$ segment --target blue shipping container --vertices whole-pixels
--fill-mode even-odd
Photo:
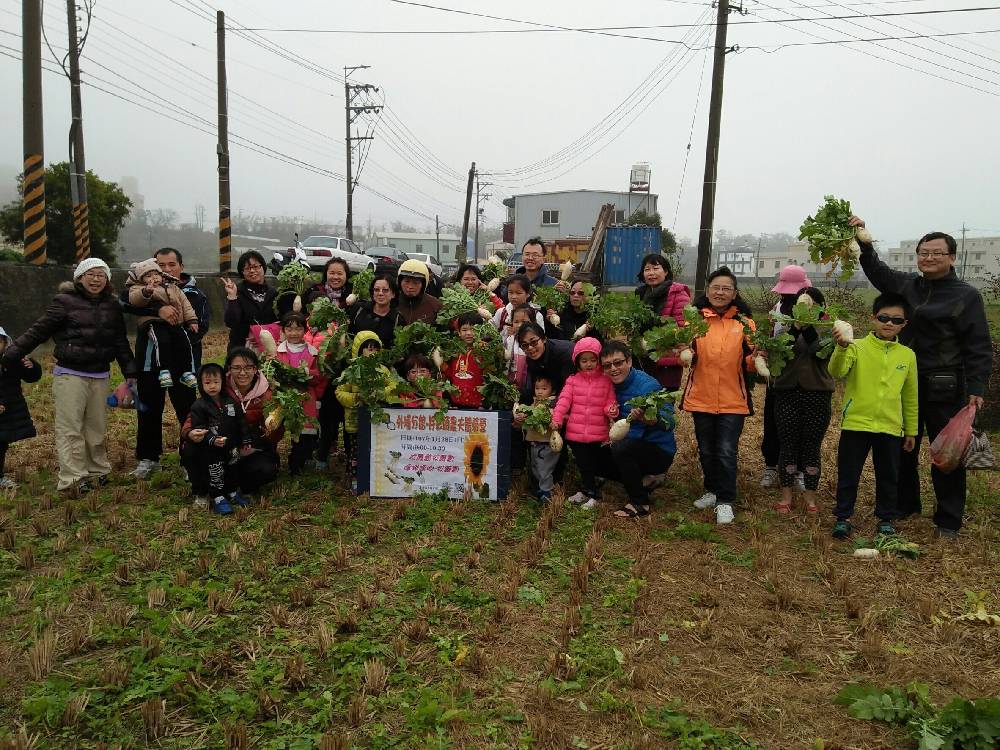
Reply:
[[[651,253],[659,253],[662,249],[660,228],[645,226],[612,226],[607,229],[605,239],[603,282],[605,286],[634,286],[638,284],[637,278],[642,258]]]

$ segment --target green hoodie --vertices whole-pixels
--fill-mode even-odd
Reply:
[[[829,361],[829,373],[839,379],[847,378],[843,401],[841,428],[846,430],[881,433],[899,436],[913,436],[917,434],[918,410],[917,359],[911,349],[895,341],[885,341],[872,334],[845,347],[837,346]]]

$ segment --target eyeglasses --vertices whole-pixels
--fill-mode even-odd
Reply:
[[[247,263],[244,267],[245,270],[263,270],[264,266],[254,263]]]
[[[730,286],[712,286],[708,287],[708,292],[730,293],[734,291],[734,287]]]
[[[522,348],[526,350],[535,348],[541,345],[543,341],[541,338],[537,337],[531,340],[524,339],[521,343]]]
[[[81,275],[83,279],[84,278],[91,280],[106,279],[106,274],[102,271],[88,271]]]
[[[943,251],[930,251],[922,250],[916,252],[917,257],[922,259],[931,258],[935,258],[935,259],[950,255],[950,253]]]
[[[894,325],[901,326],[907,322],[905,317],[897,316],[892,316],[885,314],[880,314],[876,316],[876,320],[883,324],[891,322]]]
[[[585,296],[585,292],[581,291],[570,291],[569,294],[571,296]]]
[[[608,362],[602,363],[602,370],[609,371],[613,369],[619,369],[623,367],[627,364],[628,360],[626,359],[616,359]]]
[[[256,367],[252,365],[231,365],[229,369],[232,372],[252,372],[256,371]]]
[[[538,259],[543,257],[543,253],[531,252],[526,252],[521,256],[524,258],[531,258]]]
[[[391,293],[391,290],[387,288],[376,288],[372,290],[374,294],[387,294]]]

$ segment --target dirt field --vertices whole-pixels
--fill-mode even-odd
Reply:
[[[905,731],[852,717],[832,700],[847,683],[863,679],[883,686],[925,682],[935,703],[1000,695],[1000,628],[956,619],[980,597],[989,613],[1000,613],[1000,475],[972,477],[966,527],[958,544],[934,542],[928,516],[902,524],[904,538],[919,544],[919,558],[855,559],[852,546],[829,539],[836,428],[827,437],[820,518],[780,517],[769,509],[774,496],[760,489],[760,417],[749,419],[741,447],[741,509],[733,526],[717,530],[710,515],[690,507],[702,489],[690,419],[680,419],[678,457],[648,522],[619,522],[609,515],[622,499],[612,487],[599,514],[553,504],[543,512],[517,493],[505,504],[375,501],[345,494],[343,474],[283,480],[253,508],[225,520],[192,509],[175,459],[149,482],[130,482],[134,413],[112,413],[110,435],[116,478],[111,486],[79,498],[60,498],[55,492],[50,377],[28,390],[40,438],[14,447],[8,462],[22,489],[0,500],[0,742],[24,731],[11,747],[322,748],[759,748],[909,748]],[[858,535],[872,535],[870,488],[859,503]]]

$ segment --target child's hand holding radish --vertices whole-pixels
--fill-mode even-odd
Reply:
[[[832,336],[835,342],[840,346],[845,348],[854,341],[853,330],[852,326],[845,321],[839,320],[834,323],[832,330]]]

